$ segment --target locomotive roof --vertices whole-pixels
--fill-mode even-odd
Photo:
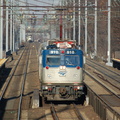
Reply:
[[[48,40],[48,41],[41,44],[42,49],[55,49],[59,48],[64,49],[72,48],[76,48],[76,40]]]
[[[75,48],[76,44],[76,41],[74,40],[49,40],[48,42],[48,46],[57,46],[54,48],[61,48],[65,49],[69,48],[73,48],[73,45]]]
[[[70,43],[71,41],[71,43],[76,45],[76,40],[48,40],[47,43],[48,41],[48,45],[52,45],[56,43],[61,43],[65,42]]]

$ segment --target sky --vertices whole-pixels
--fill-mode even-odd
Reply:
[[[58,4],[60,0],[23,0],[26,1],[31,4],[39,5],[44,6],[53,5],[57,5]]]
[[[23,6],[26,5],[27,2],[27,6],[58,6],[60,2],[60,0],[19,0],[19,5],[22,5],[20,6],[24,5]],[[46,8],[36,7],[29,7],[29,9],[38,10],[51,10],[52,9],[53,11],[52,7],[45,9]],[[34,12],[36,11],[31,11],[28,13],[40,14],[44,14],[48,12],[46,11],[40,11]],[[25,8],[20,8],[23,9]],[[38,16],[39,16],[39,15],[38,14]]]
[[[14,1],[18,1],[24,4],[24,2],[26,2],[30,4],[41,5],[53,5],[51,4],[56,5],[58,4],[60,0],[16,0]]]

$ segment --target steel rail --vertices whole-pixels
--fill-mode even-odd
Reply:
[[[74,102],[73,105],[75,109],[74,109],[76,114],[79,119],[80,120],[85,120],[85,119],[79,111]]]
[[[89,90],[93,92],[91,93],[95,93],[94,94],[98,99],[102,101],[102,102],[105,106],[105,108],[107,108],[113,112],[114,112],[114,114],[118,116],[119,117],[120,117],[120,113],[117,112],[113,109],[115,108],[113,108],[102,99],[100,95],[96,94],[88,85],[84,83],[88,89]],[[110,93],[111,91],[97,80],[97,82],[96,80],[96,78],[92,76],[89,72],[85,71],[87,75],[91,77],[93,79],[106,89],[106,91],[107,89]],[[120,98],[120,97],[115,95],[113,92],[112,95],[114,95],[119,98]]]
[[[116,84],[111,83],[109,80],[104,78],[104,76],[99,73],[95,71],[92,72],[94,73],[101,79],[107,82],[111,85],[119,90],[120,90],[120,87],[115,85]]]
[[[54,120],[59,120],[58,116],[57,115],[54,107],[52,103],[51,102],[51,107],[50,108],[52,116]]]
[[[99,65],[100,66],[106,69],[107,70],[108,70],[113,73],[119,76],[120,76],[120,73],[118,73],[107,68],[100,64]],[[97,65],[98,65],[95,61],[93,61],[89,59],[86,59],[89,61]]]
[[[113,95],[117,97],[118,98],[120,98],[120,96],[111,91],[111,90],[104,85],[105,84],[101,82],[96,78],[88,72],[85,70],[84,70],[86,74],[92,78],[92,79],[98,83],[103,87],[109,92]]]
[[[87,65],[91,67],[92,67],[99,72],[101,72],[101,73],[100,75],[99,73],[95,72],[93,72],[99,76],[97,77],[105,78],[101,75],[102,73],[103,74],[110,78],[111,80],[111,78],[116,82],[119,84],[120,82],[119,80],[117,80],[113,77],[109,75],[103,71],[102,71],[97,68],[96,68],[89,64],[85,64]],[[112,82],[106,79],[102,79],[106,81],[107,81],[112,85],[118,89],[120,89],[120,87],[118,87],[112,83],[110,83]]]
[[[27,72],[27,71],[29,60],[30,53],[29,55],[30,51],[30,50],[29,48],[28,57],[27,55],[27,60],[25,68],[24,75],[22,83],[22,87],[21,85],[22,89],[21,87],[20,99],[18,109],[18,116],[17,120],[20,120],[21,112],[21,108],[23,95],[25,83]],[[30,48],[30,46],[28,47]]]
[[[10,73],[10,77],[7,82],[5,86],[2,91],[0,98],[0,102],[1,101],[6,91],[9,84],[11,80],[14,75],[14,73],[20,61],[25,50],[26,49],[24,49],[19,58],[11,74]]]
[[[114,77],[110,75],[109,75],[103,71],[99,69],[94,66],[93,66],[90,64],[86,63],[86,65],[87,65],[94,68],[95,69],[99,72],[100,72],[105,75],[111,79],[111,78],[119,84],[120,82],[119,80]],[[104,76],[103,76],[99,73],[95,72],[93,73],[97,74],[98,77],[105,81],[106,81],[113,86],[119,90],[120,90],[120,87],[115,85],[116,84],[114,84],[109,80],[104,78]],[[108,70],[108,72],[112,72],[113,74],[117,74],[115,73],[113,71],[106,68],[102,66],[96,65],[98,64],[94,64],[97,66],[102,67],[102,69]],[[118,77],[120,76],[119,74],[118,74],[117,73]]]

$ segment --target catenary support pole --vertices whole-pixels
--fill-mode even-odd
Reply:
[[[108,49],[107,53],[108,57],[108,63],[107,61],[106,65],[111,66],[112,66],[111,59],[111,0],[108,0]]]
[[[68,22],[67,24],[68,21],[66,21],[65,28],[66,28],[65,31],[65,39],[69,38],[67,37],[68,35],[68,30],[67,26]],[[67,6],[67,1],[65,0],[65,6]],[[67,19],[67,16],[66,17]]]
[[[25,25],[24,24],[20,24],[20,44],[22,44],[22,42],[25,42]]]
[[[67,39],[67,22],[69,21],[65,21],[64,26],[65,24],[64,32],[65,30],[65,39]],[[67,2],[68,1],[64,0],[64,6],[67,6]],[[67,18],[66,14],[65,17],[64,15],[65,19]]]
[[[13,14],[12,16],[13,11],[11,10],[13,9],[11,6],[10,14],[10,50],[13,51],[12,42],[13,44],[13,31],[12,33],[13,27]],[[11,5],[12,7],[12,0],[11,1]]]
[[[6,53],[8,50],[8,7],[6,7]],[[8,1],[6,1],[6,5],[8,6]]]
[[[13,51],[15,51],[15,15],[13,15],[13,46],[12,44],[13,48]],[[13,5],[15,5],[14,1],[13,0]],[[13,8],[13,12],[14,10],[16,8]]]
[[[97,54],[97,0],[95,0],[95,17],[94,30],[94,51],[96,57]]]
[[[75,40],[75,0],[73,0],[73,40]]]
[[[77,23],[79,23],[78,30],[78,45],[80,45],[80,40],[81,42],[80,38],[81,40],[81,10],[80,12],[81,8],[80,10],[81,2],[81,0],[79,0],[79,19],[78,17],[79,22]]]
[[[87,54],[87,0],[85,0],[85,54]]]
[[[3,57],[3,7],[0,7],[0,59],[4,58]],[[0,0],[0,5],[3,6],[3,0]]]
[[[62,16],[62,11],[61,9],[60,21],[60,40],[62,40],[63,34],[63,29]],[[62,2],[61,0],[60,6],[62,6]]]

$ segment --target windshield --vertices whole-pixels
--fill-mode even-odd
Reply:
[[[46,64],[49,65],[60,65],[60,56],[47,56]]]
[[[74,65],[72,66],[77,65],[79,64],[79,56],[75,55],[71,56],[67,55],[69,56],[65,56],[65,65]]]
[[[50,55],[52,56],[47,56],[46,63],[48,65],[64,65],[71,66],[75,66],[79,64],[80,64],[79,57],[78,55],[74,55],[70,56],[72,55],[59,56],[55,55],[57,56]]]

